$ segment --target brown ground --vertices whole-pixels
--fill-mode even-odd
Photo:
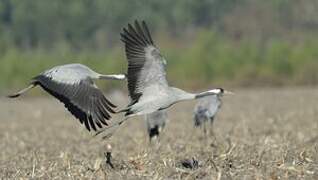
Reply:
[[[34,178],[49,179],[102,179],[109,177],[108,179],[209,179],[275,179],[314,179],[318,177],[318,89],[297,89],[237,90],[235,96],[225,97],[222,109],[219,113],[214,126],[216,141],[212,138],[204,139],[201,130],[193,128],[192,117],[192,110],[194,102],[181,103],[171,108],[169,112],[170,121],[161,138],[161,146],[150,146],[146,134],[144,122],[141,118],[132,119],[124,124],[108,142],[112,143],[115,169],[111,169],[105,162],[104,154],[106,142],[98,138],[93,138],[63,107],[59,102],[48,96],[44,98],[33,98],[27,96],[14,100],[0,98],[0,179]],[[181,166],[179,161],[194,157],[200,164],[197,169],[188,169]],[[125,103],[118,97],[113,100],[123,107]]]

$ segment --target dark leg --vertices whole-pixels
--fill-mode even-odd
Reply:
[[[112,158],[111,151],[112,148],[110,144],[108,144],[107,147],[107,152],[105,153],[104,154],[106,158],[106,164],[108,164],[113,170],[114,168],[114,166],[111,161]]]

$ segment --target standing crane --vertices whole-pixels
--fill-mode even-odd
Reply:
[[[213,124],[213,122],[219,109],[220,109],[222,104],[221,98],[223,94],[224,93],[219,93],[221,94],[209,96],[201,99],[199,101],[196,105],[194,111],[194,117],[193,115],[194,125],[196,127],[202,127],[203,125],[203,130],[206,137],[207,134],[206,123],[209,122],[210,122],[211,127]]]
[[[147,130],[150,142],[151,142],[156,139],[158,139],[160,134],[165,126],[168,118],[168,115],[166,110],[160,110],[152,113],[148,114],[145,115],[145,119],[147,126]]]
[[[125,75],[121,74],[106,75],[100,74],[81,64],[67,64],[65,65],[57,66],[45,71],[32,79],[29,86],[13,95],[9,95],[10,98],[16,98],[38,85],[50,94],[62,102],[67,109],[79,120],[82,125],[83,123],[88,131],[92,130],[96,131],[98,129],[109,124],[105,121],[111,119],[110,113],[114,113],[116,112],[112,109],[117,107],[107,99],[93,81],[95,79],[106,79],[121,80],[125,79]]]
[[[199,93],[190,93],[180,89],[168,85],[165,68],[166,61],[154,43],[148,28],[144,20],[141,24],[136,20],[134,27],[129,23],[127,28],[123,28],[123,32],[121,34],[121,39],[125,45],[126,56],[128,63],[127,77],[128,81],[128,89],[131,100],[127,107],[120,111],[125,113],[125,118],[113,123],[113,124],[99,131],[96,135],[101,133],[110,128],[117,127],[132,116],[149,114],[159,110],[164,110],[177,103],[183,101],[198,99],[204,97],[228,92],[220,88],[214,89]]]

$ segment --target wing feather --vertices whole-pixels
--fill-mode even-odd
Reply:
[[[121,35],[121,40],[125,43],[125,47],[126,57],[128,61],[128,71],[127,73],[129,94],[131,98],[130,106],[137,102],[142,95],[147,87],[155,85],[167,86],[166,74],[164,64],[164,58],[160,55],[160,51],[156,48],[151,37],[149,30],[145,22],[143,20],[142,25],[136,20],[133,27],[130,23],[127,28],[123,28]]]
[[[70,112],[78,119],[79,119],[80,123],[85,125],[86,129],[90,131],[91,129],[96,130],[103,127],[103,125],[107,126],[109,124],[105,121],[111,119],[110,113],[116,113],[112,108],[116,106],[110,102],[96,86],[92,80],[88,78],[79,80],[79,82],[74,82],[73,84],[60,82],[55,81],[54,78],[42,74],[34,78],[34,81],[38,84],[45,90],[52,95],[61,101]]]

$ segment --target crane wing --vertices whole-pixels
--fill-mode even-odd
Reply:
[[[45,74],[41,74],[33,79],[33,83],[40,85],[44,89],[49,93],[61,101],[70,112],[90,131],[92,129],[96,131],[97,129],[108,125],[105,120],[109,120],[111,117],[109,113],[115,113],[112,108],[117,107],[109,101],[97,87],[91,79],[87,77],[86,79],[79,79],[76,81],[58,81],[58,79],[51,76]]]
[[[137,102],[142,95],[146,88],[155,85],[164,86],[168,86],[166,78],[165,65],[165,59],[161,55],[159,50],[155,46],[147,26],[144,20],[141,25],[136,20],[134,28],[130,23],[127,28],[123,28],[123,32],[121,34],[121,39],[125,44],[125,49],[126,55],[128,62],[128,74],[127,72],[129,94],[131,98],[131,105]]]

